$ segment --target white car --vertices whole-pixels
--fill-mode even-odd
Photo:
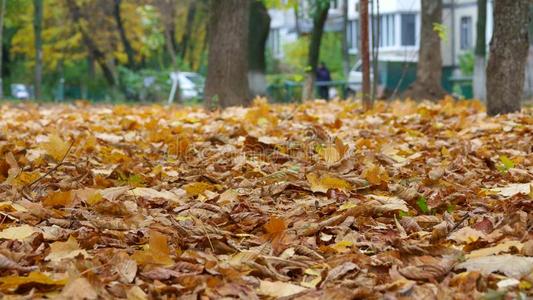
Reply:
[[[358,60],[356,63],[352,68],[349,73],[348,80],[348,87],[351,92],[355,92],[356,93],[361,91],[362,89],[362,81],[363,77],[362,68],[362,61]],[[373,78],[372,64],[371,62],[370,71],[370,82],[372,82]]]
[[[30,98],[30,94],[28,89],[26,85],[22,84],[11,84],[11,93],[14,98],[21,100],[27,100]]]
[[[179,72],[178,75],[179,85],[181,98],[186,100],[191,99],[203,98],[203,94],[205,83],[204,77],[197,73],[189,72]]]

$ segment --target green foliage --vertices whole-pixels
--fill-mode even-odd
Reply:
[[[169,71],[167,70],[160,71],[152,69],[143,69],[134,71],[122,66],[118,67],[121,83],[125,90],[126,95],[128,99],[134,99],[144,101],[162,101],[167,97],[171,87],[171,84],[169,78]],[[145,86],[144,82],[147,77],[151,77],[154,79],[154,83],[147,87]]]
[[[439,23],[433,23],[433,31],[437,33],[440,39],[445,42],[448,40],[448,35],[447,28],[448,27],[443,24]]]
[[[504,155],[500,155],[502,156],[499,156],[500,163],[501,164],[497,165],[497,169],[502,173],[505,173],[509,171],[509,169],[514,168],[515,166],[515,164],[511,159]]]
[[[430,210],[428,206],[426,198],[422,196],[420,196],[416,203],[417,203],[419,209],[422,213],[427,214],[431,211]]]
[[[474,70],[475,58],[474,54],[471,50],[459,56],[459,66],[461,71],[463,75],[469,76],[473,75]]]
[[[330,71],[334,80],[338,80],[343,79],[342,59],[342,43],[338,33],[328,32],[323,35],[320,54],[320,61],[322,61],[326,64]],[[285,45],[285,55],[286,53],[285,61],[290,68],[298,72],[304,73],[306,69],[309,43],[309,37],[304,36],[292,43]]]

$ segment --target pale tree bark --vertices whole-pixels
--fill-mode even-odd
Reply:
[[[313,94],[317,68],[320,55],[320,47],[324,29],[325,22],[326,22],[330,5],[329,1],[313,0],[311,4],[315,6],[313,18],[313,28],[311,34],[308,53],[308,60],[306,80],[305,80],[302,93],[302,101],[305,101],[313,99]]]
[[[205,91],[205,103],[208,109],[216,105],[224,107],[246,105],[249,103],[249,91],[247,74],[248,70],[248,27],[250,7],[250,0],[211,0],[210,5],[209,36],[208,69]]]
[[[425,99],[430,100],[437,100],[441,99],[446,95],[446,91],[441,87],[442,69],[441,41],[438,34],[434,29],[434,24],[442,24],[442,0],[421,0],[421,17],[422,21],[421,28],[419,54],[416,80],[403,95],[404,99],[408,97],[419,100]]]
[[[372,27],[372,37],[373,35],[372,44],[372,64],[373,78],[371,86],[372,87],[371,92],[371,101],[374,102],[377,96],[378,80],[379,75],[378,70],[379,61],[380,33],[381,29],[380,18],[380,11],[379,0],[376,0],[375,4],[375,16],[374,14],[374,2],[372,2],[372,15],[374,15],[376,19],[376,21]]]
[[[519,111],[521,108],[521,100],[523,96],[523,92],[526,60],[529,46],[528,31],[528,22],[529,0],[495,0],[493,16],[494,22],[494,27],[492,39],[490,43],[490,53],[487,68],[487,113],[490,115],[503,114]]]
[[[486,32],[487,0],[477,0],[478,15],[477,24],[476,42],[475,55],[474,76],[473,81],[473,86],[474,98],[485,101],[486,97],[486,76],[485,72],[486,64],[486,40],[485,36]]]
[[[1,4],[0,19],[0,99],[4,99],[3,84],[2,64],[3,60],[3,35],[4,19],[5,15],[6,3],[7,0],[1,0]]]
[[[35,57],[34,80],[34,99],[41,99],[42,66],[42,55],[43,57],[42,48],[42,38],[43,4],[43,0],[34,0],[34,21],[33,25],[34,29],[34,35]]]
[[[267,83],[265,74],[266,72],[266,59],[265,54],[266,44],[270,28],[270,17],[266,8],[262,1],[253,0],[251,6],[249,25],[249,54],[248,58],[249,62],[249,67],[248,76],[250,91],[253,96],[259,95],[263,96],[266,95]]]
[[[372,100],[370,96],[370,64],[369,41],[369,31],[368,24],[369,20],[368,11],[368,0],[361,0],[360,3],[359,14],[360,12],[360,26],[361,46],[360,53],[361,51],[362,69],[362,98],[363,106],[364,110],[368,110],[372,108],[373,104]]]

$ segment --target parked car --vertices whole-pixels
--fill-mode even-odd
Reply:
[[[360,60],[356,62],[356,63],[352,68],[349,73],[348,80],[348,87],[350,92],[355,93],[360,92],[362,89],[362,81],[363,77],[362,66],[362,61]],[[372,65],[371,63],[370,70],[370,80],[372,83],[373,77]]]
[[[179,72],[178,80],[179,80],[180,93],[181,98],[185,100],[203,98],[204,91],[205,81],[204,77],[197,73],[189,72]]]
[[[13,97],[20,100],[27,100],[30,98],[30,94],[29,90],[27,86],[23,84],[11,84],[11,93],[12,97]]]

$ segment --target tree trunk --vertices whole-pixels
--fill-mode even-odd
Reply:
[[[342,47],[343,69],[343,73],[346,81],[347,80],[348,80],[350,68],[350,60],[348,50],[348,32],[347,28],[348,24],[348,0],[341,0],[343,1],[342,6],[342,16],[343,20],[342,31]]]
[[[415,99],[421,99],[436,100],[441,99],[446,95],[446,91],[441,87],[442,71],[442,65],[441,42],[439,35],[434,29],[434,24],[442,24],[442,0],[421,0],[421,17],[422,21],[421,28],[419,54],[416,80],[408,89],[404,94],[404,98],[409,97]]]
[[[329,1],[313,0],[316,9],[313,18],[313,27],[311,35],[311,39],[309,45],[307,74],[302,93],[302,100],[304,101],[313,99],[314,82],[316,78],[316,74],[320,53],[320,47],[325,23],[327,18],[330,5]]]
[[[270,23],[271,19],[265,6],[262,1],[253,1],[251,5],[249,28],[249,54],[248,59],[249,67],[248,76],[250,91],[253,96],[258,95],[262,96],[266,95],[267,84],[265,75],[266,69],[266,61],[265,52],[266,44],[270,28]]]
[[[486,59],[485,61],[486,53],[486,40],[485,36],[486,32],[486,24],[487,4],[487,0],[477,0],[478,15],[477,26],[474,71],[473,86],[474,98],[481,100],[486,100],[486,89],[485,91],[486,83],[485,77]]]
[[[192,32],[194,27],[194,23],[196,15],[197,6],[197,2],[193,0],[190,4],[188,10],[187,18],[185,27],[185,31],[182,38],[180,48],[180,56],[183,61],[186,57],[186,53],[189,47],[189,43],[191,39]]]
[[[528,16],[529,0],[496,0],[494,3],[494,27],[492,39],[490,43],[490,53],[487,68],[487,111],[489,115],[504,114],[519,111],[521,108],[521,99],[523,96],[523,89],[527,54],[529,45],[528,36]]]
[[[245,105],[249,103],[249,92],[247,75],[248,69],[248,27],[250,7],[250,0],[211,0],[210,5],[209,34],[208,69],[205,91],[205,103],[208,108],[212,108],[215,104],[223,107]]]
[[[6,3],[7,0],[1,0],[0,22],[0,99],[4,99],[3,86],[3,74],[2,70],[3,54],[3,35],[4,19],[5,15]]]
[[[114,0],[113,7],[113,14],[119,33],[120,38],[124,48],[124,50],[127,56],[128,60],[127,66],[131,69],[135,69],[136,67],[135,58],[135,54],[134,50],[131,45],[131,44],[126,35],[125,29],[123,23],[121,13],[121,6],[122,0]]]
[[[40,99],[41,97],[42,68],[42,32],[43,10],[43,0],[34,0],[34,21],[33,25],[34,29],[35,60],[34,81],[34,95],[35,99]]]
[[[67,0],[67,5],[70,13],[75,25],[80,32],[82,37],[82,40],[90,53],[90,55],[98,64],[102,70],[104,76],[106,80],[110,86],[115,86],[117,81],[115,77],[116,77],[111,66],[109,66],[104,53],[99,49],[94,41],[81,24],[81,13],[79,8],[77,5],[75,0]]]
[[[363,106],[364,110],[368,110],[372,108],[373,103],[370,97],[370,65],[369,42],[369,31],[368,24],[369,20],[368,11],[368,0],[360,0],[360,19],[361,45],[362,73],[362,96]]]
[[[164,30],[165,40],[165,45],[168,53],[171,59],[173,69],[177,69],[178,65],[177,55],[176,50],[174,47],[174,44],[172,40],[172,31],[167,27],[169,26],[165,26]]]

